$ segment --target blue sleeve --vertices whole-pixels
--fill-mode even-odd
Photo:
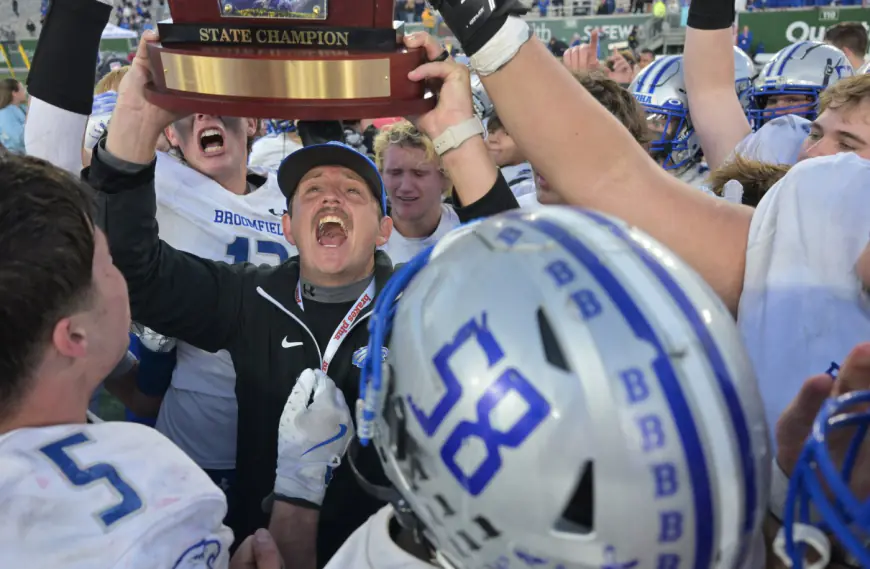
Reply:
[[[151,397],[163,397],[170,385],[174,368],[176,363],[176,349],[166,352],[154,352],[139,344],[139,368],[137,380],[137,388],[144,394]]]

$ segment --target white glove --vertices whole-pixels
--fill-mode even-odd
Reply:
[[[351,415],[343,394],[335,385],[332,379],[319,369],[306,369],[299,377],[287,401],[279,423],[277,467],[274,491],[276,495],[305,500],[320,507],[333,471],[338,466],[354,435],[354,427]]]

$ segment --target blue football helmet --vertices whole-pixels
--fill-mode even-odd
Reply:
[[[284,120],[270,119],[266,121],[266,131],[267,135],[271,135],[296,132],[295,122],[292,120]]]
[[[748,114],[753,130],[757,130],[766,122],[778,116],[796,114],[813,121],[816,117],[818,110],[818,97],[823,90],[844,78],[854,76],[854,71],[847,57],[840,49],[824,43],[812,41],[802,41],[789,46],[781,50],[766,64],[757,78],[750,92],[751,104]],[[781,97],[791,95],[806,97],[806,102],[768,109],[770,97]]]
[[[701,146],[691,121],[683,74],[683,55],[673,55],[659,58],[642,70],[631,84],[630,90],[646,112],[648,123],[653,133],[659,135],[649,144],[650,154],[667,170],[681,170],[701,161]]]
[[[780,555],[786,557],[796,569],[823,564],[806,564],[803,548],[808,544],[816,548],[824,561],[830,558],[830,545],[825,534],[832,534],[843,548],[850,565],[870,568],[870,501],[867,496],[857,497],[849,487],[858,455],[870,425],[870,412],[865,407],[870,401],[870,391],[849,393],[827,401],[816,418],[812,433],[806,442],[800,458],[791,476],[786,502],[782,529],[775,545]],[[839,465],[829,451],[827,443],[829,438],[843,435],[842,430],[855,427],[845,460]]]

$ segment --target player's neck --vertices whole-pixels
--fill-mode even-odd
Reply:
[[[423,238],[428,237],[436,231],[440,222],[442,213],[440,205],[436,208],[434,208],[419,219],[409,220],[393,217],[394,232],[395,230],[402,236],[406,238]]]
[[[32,383],[33,387],[27,392],[13,414],[0,421],[0,434],[17,429],[39,427],[64,424],[86,423],[86,416],[91,394],[90,389],[82,389],[88,385],[93,386],[93,382],[89,382],[83,377],[67,377],[55,376],[48,379],[43,370],[38,370]]]
[[[220,176],[212,178],[224,188],[237,195],[244,195],[248,193],[247,166],[243,164],[239,168]]]
[[[355,283],[371,276],[374,271],[374,255],[372,255],[371,260],[363,266],[355,268],[348,268],[343,271],[335,273],[328,273],[301,263],[300,272],[300,278],[304,281],[320,287],[341,287]]]

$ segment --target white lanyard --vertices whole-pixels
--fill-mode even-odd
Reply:
[[[373,301],[375,293],[375,286],[374,277],[372,280],[345,316],[332,335],[322,356],[322,364],[321,368],[323,372],[327,372],[329,366],[339,347],[353,324],[365,308]],[[302,294],[301,281],[298,281],[295,294],[296,303],[304,313],[304,308]]]

